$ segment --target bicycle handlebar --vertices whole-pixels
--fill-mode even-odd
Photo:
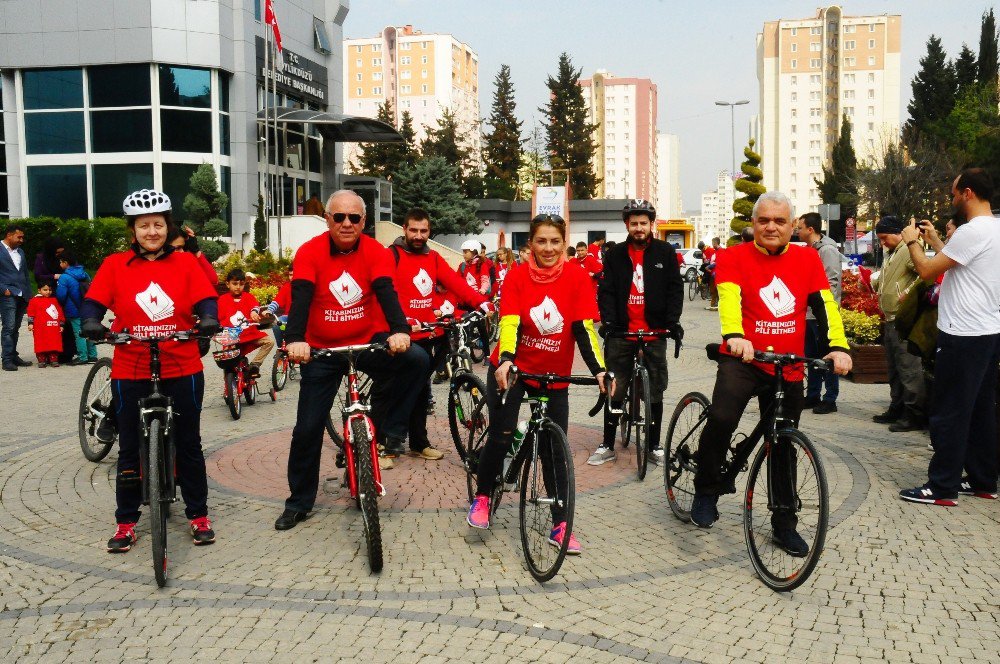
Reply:
[[[833,371],[833,361],[820,358],[810,358],[793,354],[781,354],[768,350],[764,351],[754,350],[754,360],[763,363],[785,366],[798,363],[803,363],[814,370]],[[717,361],[722,354],[721,349],[721,344],[713,343],[706,345],[706,351],[710,360]]]
[[[649,331],[641,330],[636,332],[623,332],[619,331],[611,332],[607,335],[607,338],[626,338],[653,339],[673,339],[675,348],[674,353],[674,359],[679,358],[680,351],[682,344],[682,339],[674,330],[662,331]]]
[[[560,375],[552,373],[537,374],[521,372],[516,365],[512,365],[510,369],[508,388],[501,393],[501,405],[505,404],[507,395],[514,384],[519,378],[539,381],[543,386],[549,383],[566,383],[578,385],[597,385],[598,381],[595,376],[583,375]],[[605,391],[601,393],[596,404],[589,412],[590,417],[595,416],[601,409],[605,407],[614,377],[614,372],[605,372]]]
[[[199,334],[197,329],[177,331],[165,336],[149,336],[141,337],[130,334],[127,328],[119,332],[108,334],[105,339],[93,343],[105,343],[115,345],[128,343],[133,341],[143,343],[161,343],[167,341],[189,341],[193,339],[206,338],[210,338],[208,336]]]
[[[379,343],[360,344],[328,348],[312,348],[311,353],[312,357],[329,357],[346,354],[388,349],[388,344],[379,342]]]
[[[435,322],[419,322],[420,331],[432,331],[437,329],[451,327],[456,325],[460,326],[464,326],[482,319],[485,317],[485,313],[479,310],[465,312],[461,317],[457,318],[450,314],[441,316]]]

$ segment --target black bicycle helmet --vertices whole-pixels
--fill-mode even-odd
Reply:
[[[648,201],[644,199],[631,199],[623,209],[622,214],[623,221],[628,221],[629,216],[636,214],[643,214],[647,215],[651,222],[656,220],[656,211],[654,206]]]

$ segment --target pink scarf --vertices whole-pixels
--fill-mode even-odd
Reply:
[[[545,284],[554,282],[561,276],[566,259],[566,253],[561,253],[557,261],[553,266],[546,268],[540,267],[537,262],[533,253],[530,253],[528,260],[529,275],[532,281],[539,284]]]

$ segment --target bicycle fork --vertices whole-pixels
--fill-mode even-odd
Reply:
[[[366,430],[370,447],[370,457],[372,461],[376,489],[380,497],[386,495],[386,491],[381,479],[381,474],[378,462],[378,451],[374,428],[369,417],[361,412],[349,415],[344,426],[343,436],[346,443],[345,447],[346,461],[348,472],[348,487],[352,498],[358,498],[358,481],[356,473],[353,429],[352,425],[354,421],[361,421]]]
[[[161,423],[163,433],[161,443],[163,447],[161,457],[164,462],[162,484],[166,498],[170,502],[176,502],[176,453],[172,441],[172,425],[174,416],[171,397],[154,396],[139,399],[140,441],[140,475],[142,504],[148,505],[150,501],[149,488],[149,472],[159,472],[159,470],[149,468],[150,427],[152,421],[157,420]]]

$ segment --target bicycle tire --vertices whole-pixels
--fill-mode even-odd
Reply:
[[[242,408],[240,395],[238,391],[238,378],[235,372],[229,371],[224,374],[224,378],[225,400],[233,420],[240,420]]]
[[[690,512],[694,494],[693,482],[697,467],[696,456],[700,434],[705,424],[710,401],[705,395],[699,392],[691,392],[682,397],[672,413],[667,432],[664,468],[664,488],[671,510],[677,518],[686,523],[690,521]]]
[[[689,301],[693,301],[697,290],[697,279],[689,281],[687,291]]]
[[[239,370],[242,371],[245,382],[244,384],[243,395],[246,401],[247,405],[254,405],[258,394],[256,379],[250,378],[250,367],[245,365]]]
[[[538,439],[538,455],[529,455],[521,469],[519,520],[522,549],[529,572],[539,582],[549,581],[557,574],[566,556],[573,524],[575,496],[575,483],[572,458],[565,433],[552,421],[545,421],[534,434]],[[562,543],[555,547],[555,556],[549,540],[553,519],[550,503],[561,504],[566,525]],[[547,454],[553,471],[560,467],[566,475],[566,488],[564,495],[560,495],[557,481],[545,482],[543,460]],[[532,443],[526,439],[525,444]]]
[[[111,409],[111,396],[110,383],[111,359],[107,358],[101,358],[91,367],[84,384],[79,405],[78,420],[78,432],[82,451],[86,459],[92,462],[98,462],[102,460],[110,453],[115,441],[105,443],[98,440],[96,436],[96,431],[100,424],[101,418],[93,414],[92,409],[95,405],[99,409]],[[96,383],[99,387],[98,392],[92,396],[91,391]],[[102,375],[106,372],[107,376]]]
[[[467,346],[469,350],[470,358],[474,364],[482,363],[485,358],[485,348],[488,343],[488,336],[486,342],[482,338],[479,324],[470,326],[467,338]]]
[[[155,419],[150,422],[148,444],[149,476],[149,496],[153,565],[155,579],[158,586],[164,588],[167,578],[167,518],[169,506],[163,496],[167,485],[165,474],[164,445],[162,423]]]
[[[275,392],[279,392],[286,386],[289,376],[290,363],[286,355],[279,351],[275,357],[272,366],[271,376],[272,386]]]
[[[829,515],[827,478],[822,463],[814,445],[805,434],[795,429],[783,429],[777,433],[778,441],[792,445],[794,464],[793,476],[797,524],[796,529],[809,546],[808,553],[802,557],[793,556],[773,543],[768,472],[761,473],[761,469],[770,466],[774,447],[766,443],[758,448],[749,470],[744,503],[744,530],[748,552],[753,568],[765,585],[777,592],[791,591],[806,581],[815,569],[824,547]],[[803,494],[810,491],[815,494],[803,498]]]
[[[621,407],[622,411],[618,425],[618,431],[619,439],[622,445],[622,450],[627,449],[631,441],[631,427],[629,424],[631,420],[632,380],[627,380],[625,391],[622,397]]]
[[[489,425],[489,417],[486,402],[486,387],[479,377],[471,373],[462,373],[451,381],[448,396],[448,417],[451,434],[457,452],[466,471],[467,487],[470,502],[474,500],[479,456],[485,444]]]
[[[637,476],[640,481],[644,481],[647,471],[650,446],[648,438],[652,415],[651,412],[649,376],[647,369],[643,366],[639,366],[636,372],[635,383],[635,389],[633,389],[633,406],[630,410],[633,416],[632,425],[634,429],[635,452],[637,465]],[[637,411],[642,420],[635,419]]]
[[[377,501],[378,493],[376,486],[371,451],[371,441],[364,419],[358,418],[351,422],[358,486],[358,501],[363,521],[363,526],[370,568],[373,573],[379,573],[383,567],[383,554]]]
[[[700,285],[700,296],[702,300],[706,300],[710,299],[710,285],[707,281],[702,281]]]

